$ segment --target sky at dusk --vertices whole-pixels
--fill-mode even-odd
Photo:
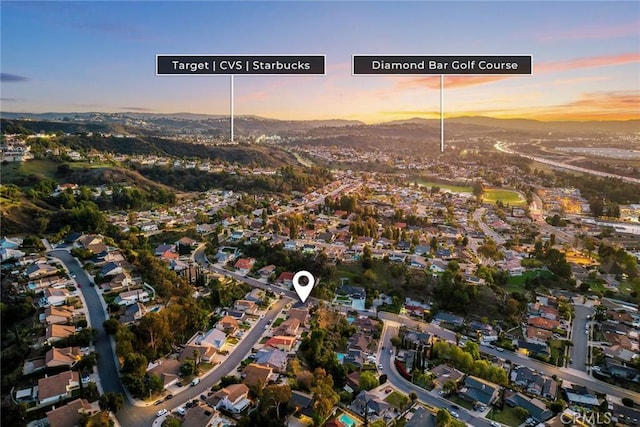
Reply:
[[[327,71],[325,76],[235,76],[235,115],[249,114],[278,119],[356,119],[371,123],[415,117],[435,118],[439,116],[440,82],[439,76],[351,76],[351,54],[412,54],[431,55],[532,54],[534,73],[530,76],[445,76],[444,102],[446,116],[481,115],[502,118],[527,118],[545,120],[599,120],[640,119],[640,2],[573,1],[569,2],[460,2],[365,2],[241,2],[15,2],[3,0],[0,4],[1,23],[1,110],[16,112],[139,112],[170,113],[183,112],[228,115],[230,111],[230,78],[226,76],[196,77],[163,77],[155,75],[155,54],[326,54]]]

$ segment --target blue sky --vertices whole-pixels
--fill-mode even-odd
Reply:
[[[439,77],[351,76],[351,55],[355,53],[434,54],[533,54],[533,76],[506,77],[445,77],[445,108],[447,116],[468,115],[536,118],[548,120],[640,118],[640,2],[212,2],[0,2],[1,34],[2,110],[23,112],[122,111],[177,112],[229,114],[229,77],[219,76],[207,78],[155,76],[155,55],[159,53],[236,54],[327,54],[327,75],[310,77],[235,77],[235,112],[283,119],[346,118],[373,122],[418,116],[435,117],[439,107]]]

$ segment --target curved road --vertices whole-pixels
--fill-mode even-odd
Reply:
[[[232,372],[248,354],[253,346],[263,335],[265,325],[276,317],[287,303],[292,301],[286,297],[278,300],[262,319],[259,319],[251,330],[239,343],[226,359],[211,372],[202,378],[199,384],[175,395],[175,397],[157,406],[135,406],[126,398],[124,408],[117,413],[116,417],[122,427],[149,427],[155,419],[155,413],[160,409],[166,408],[170,411],[205,393],[224,376]],[[115,352],[112,346],[110,337],[104,332],[103,323],[106,317],[102,303],[96,287],[90,286],[91,280],[78,262],[67,250],[61,249],[49,251],[48,255],[56,258],[63,262],[71,274],[75,274],[77,282],[82,285],[81,289],[86,302],[92,327],[98,331],[98,335],[96,339],[95,350],[100,354],[97,365],[103,392],[116,392],[127,396],[119,378],[119,371],[116,365]]]
[[[224,376],[229,374],[243,360],[263,334],[265,325],[276,316],[291,299],[297,300],[296,293],[283,289],[282,296],[266,314],[252,329],[221,364],[201,380],[199,384],[178,394],[172,399],[157,406],[135,406],[125,398],[125,407],[117,413],[117,419],[123,427],[150,426],[155,418],[156,411],[165,408],[171,411],[176,408],[206,392]],[[98,359],[98,370],[104,392],[113,392],[126,394],[120,380],[110,337],[105,333],[102,325],[106,317],[97,289],[90,286],[91,281],[79,263],[68,251],[59,249],[47,253],[62,261],[70,272],[76,275],[76,281],[82,285],[82,292],[86,302],[92,327],[99,331],[94,349],[101,355]],[[639,400],[640,394],[611,385],[594,379],[584,372],[569,368],[561,368],[546,364],[517,353],[503,352],[487,347],[481,347],[482,352],[501,358],[511,358],[512,362],[567,380],[578,385],[583,385],[596,392]],[[390,341],[391,337],[397,334],[399,324],[416,328],[455,343],[455,333],[432,324],[385,312],[378,312],[378,317],[387,322],[394,322],[395,326],[387,323],[382,341],[386,349],[392,348]],[[415,386],[400,376],[392,365],[392,355],[383,350],[378,363],[382,363],[390,384],[405,393],[416,392],[419,400],[435,407],[451,407],[448,401]],[[210,270],[219,272],[235,278],[253,286],[268,289],[272,287],[257,280],[239,275],[217,267],[209,265]],[[461,408],[458,412],[461,420],[476,426],[490,426],[489,421]],[[196,261],[205,265],[209,264],[202,248],[193,254]]]

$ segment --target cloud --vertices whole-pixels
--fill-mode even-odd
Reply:
[[[612,55],[597,56],[581,58],[563,61],[546,62],[536,65],[534,60],[533,69],[533,74],[541,73],[565,71],[570,70],[586,68],[592,68],[633,63],[640,63],[640,53],[635,52],[633,53],[628,53]]]
[[[5,73],[0,73],[0,82],[8,83],[29,81],[28,77],[13,74]]]
[[[580,58],[568,60],[537,63],[533,57],[533,75],[588,68],[593,68],[628,64],[633,63],[640,63],[640,53],[628,53]],[[444,76],[444,87],[447,89],[481,85],[491,83],[513,77],[518,77],[515,75],[493,75],[489,76],[481,75],[456,75]],[[421,76],[402,80],[395,82],[395,89],[411,89],[415,88],[440,89],[440,80],[439,76]]]
[[[577,99],[563,104],[544,106],[532,107],[522,111],[513,111],[502,116],[521,117],[525,115],[531,118],[543,120],[623,120],[640,119],[640,93],[629,91],[613,91],[609,92],[601,92],[583,93]]]
[[[510,76],[505,76],[495,75],[491,76],[473,75],[453,75],[453,76],[444,76],[444,89],[472,86],[499,81],[507,78]],[[409,89],[419,87],[433,89],[440,89],[440,76],[426,76],[424,77],[419,77],[398,81],[395,88],[402,89]]]
[[[118,107],[118,109],[128,111],[133,111],[148,112],[155,111],[155,110],[143,107],[136,107],[130,106],[128,107],[124,106],[122,107]]]
[[[537,34],[536,39],[540,41],[557,43],[560,40],[581,40],[600,39],[598,40],[632,36],[636,37],[640,35],[640,22],[630,22],[632,23],[621,24],[613,26],[596,26],[559,30],[546,31],[542,34]]]

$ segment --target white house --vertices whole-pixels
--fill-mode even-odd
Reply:
[[[244,384],[232,384],[218,391],[209,399],[207,401],[210,405],[217,409],[221,409],[221,408],[233,413],[240,413],[249,406],[251,402],[248,397],[249,388]]]
[[[127,306],[133,304],[137,302],[149,302],[149,295],[147,291],[140,289],[136,289],[138,290],[134,290],[120,293],[116,298],[115,301],[118,305]]]

